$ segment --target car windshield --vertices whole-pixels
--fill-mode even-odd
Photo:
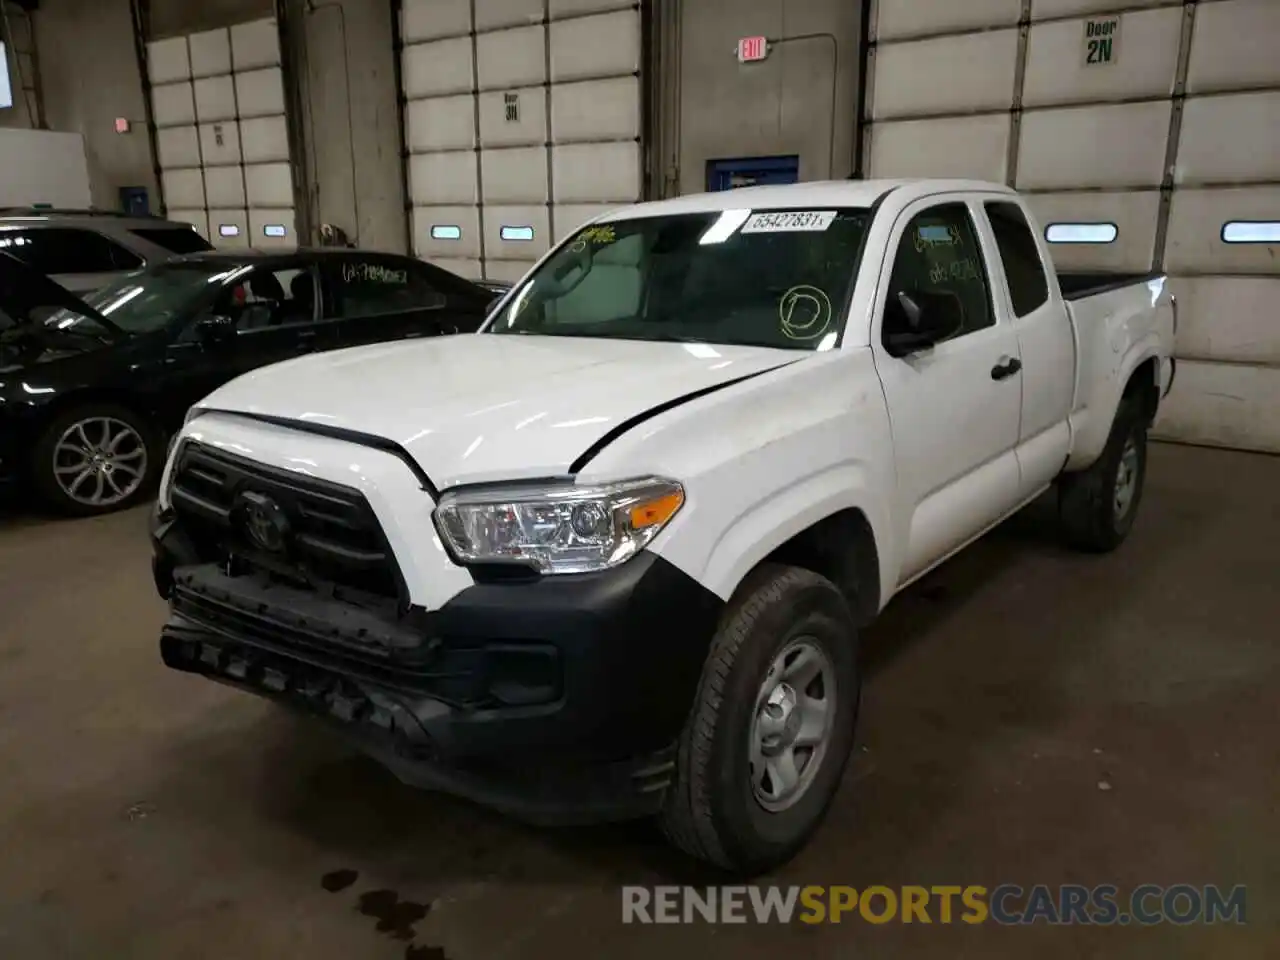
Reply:
[[[486,333],[524,334],[752,345],[801,350],[829,349],[837,340],[869,215],[867,208],[815,210],[736,210],[643,218],[593,224],[578,231],[527,280],[494,318]]]
[[[213,284],[224,278],[235,265],[214,261],[171,263],[129,273],[81,298],[108,320],[116,332],[139,334],[161,330],[184,312]],[[44,322],[45,326],[63,330],[85,331],[102,325],[95,319],[71,308],[62,308],[51,314]]]

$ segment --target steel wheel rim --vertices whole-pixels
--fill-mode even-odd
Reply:
[[[65,430],[55,445],[53,453],[53,474],[58,486],[69,499],[81,505],[97,508],[107,508],[124,502],[140,488],[146,475],[148,460],[146,445],[138,431],[125,421],[112,417],[93,417],[75,422]]]
[[[1121,454],[1114,490],[1114,510],[1117,521],[1124,520],[1132,506],[1137,488],[1139,465],[1139,454],[1136,442],[1131,437],[1127,442]]]
[[[749,754],[751,787],[756,802],[766,811],[774,814],[790,808],[807,794],[827,753],[835,720],[837,690],[834,665],[815,638],[801,637],[788,644],[773,660],[757,694],[750,735]]]

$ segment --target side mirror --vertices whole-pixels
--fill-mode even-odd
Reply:
[[[208,315],[198,320],[195,327],[197,339],[205,345],[212,345],[227,342],[236,335],[236,321],[227,315]]]
[[[892,356],[903,357],[931,347],[958,333],[963,325],[963,317],[959,303],[950,295],[899,291],[887,306],[885,316],[885,347]]]

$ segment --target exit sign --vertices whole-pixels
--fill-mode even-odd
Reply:
[[[744,37],[738,41],[737,56],[740,63],[759,61],[765,59],[768,54],[768,40],[763,36]]]

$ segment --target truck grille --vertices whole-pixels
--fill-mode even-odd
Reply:
[[[378,598],[405,600],[403,580],[375,515],[361,491],[323,480],[269,467],[190,440],[184,444],[175,467],[170,497],[174,513],[204,562],[242,563],[312,586],[346,588]]]

